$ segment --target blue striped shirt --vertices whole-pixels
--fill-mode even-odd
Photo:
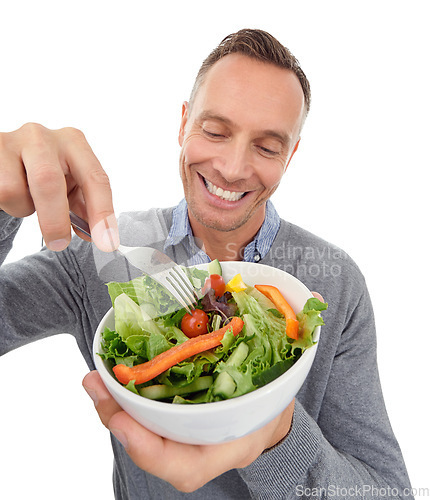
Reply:
[[[169,234],[164,246],[164,251],[171,246],[175,246],[181,243],[184,244],[191,257],[187,265],[194,265],[211,262],[209,256],[199,247],[194,238],[188,216],[188,210],[186,200],[184,199],[173,209],[172,225],[170,229]],[[272,202],[269,199],[266,204],[265,219],[260,229],[254,239],[245,247],[243,261],[248,262],[258,262],[267,255],[278,231],[280,226],[280,218]]]

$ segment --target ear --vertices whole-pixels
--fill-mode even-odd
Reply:
[[[185,127],[187,122],[188,116],[188,103],[189,102],[185,101],[182,105],[182,114],[180,127],[178,139],[179,144],[182,148],[183,140],[184,142],[185,131]]]
[[[298,148],[301,139],[300,136],[296,143],[294,148],[286,165],[285,168],[284,172],[285,172],[291,160]]]

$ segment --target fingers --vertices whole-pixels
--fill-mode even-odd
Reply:
[[[113,208],[112,193],[108,177],[82,133],[77,129],[66,128],[55,132],[60,138],[62,158],[67,165],[72,176],[82,192],[85,202],[86,218],[90,226],[92,238],[96,245],[103,251],[113,251],[119,246],[119,237],[117,223]]]
[[[57,251],[63,250],[70,241],[70,229],[69,208],[73,208],[75,199],[79,199],[80,214],[88,220],[91,228],[93,241],[102,251],[113,251],[119,244],[117,222],[114,214],[110,184],[107,176],[83,135],[78,129],[68,128],[53,131],[37,124],[28,124],[9,134],[0,134],[0,208],[14,216],[21,217],[29,215],[36,210],[44,239],[48,247]]]
[[[28,189],[26,174],[20,158],[15,152],[9,151],[5,148],[2,148],[0,143],[0,209],[15,217],[25,217],[32,214],[35,210],[34,204]]]
[[[23,217],[37,211],[41,230],[45,241],[51,249],[60,251],[66,247],[70,240],[70,222],[68,218],[67,197],[67,191],[64,172],[59,161],[55,142],[51,131],[37,124],[27,124],[16,131],[8,134],[1,134],[0,148],[1,168],[7,176],[8,195],[0,194],[0,206],[4,204],[8,213],[18,217]]]
[[[83,380],[83,386],[86,391],[93,401],[102,422],[108,429],[109,422],[113,415],[123,410],[112,397],[100,377],[97,371],[93,371],[88,373]]]
[[[26,169],[28,185],[31,197],[36,208],[40,227],[47,247],[56,251],[64,250],[70,242],[71,235],[70,222],[68,211],[67,189],[64,172],[61,167],[55,150],[50,143],[32,143],[23,147],[21,155]]]
[[[322,295],[317,292],[311,291],[313,292],[311,292],[313,296],[322,302],[324,302],[324,300],[322,296]]]

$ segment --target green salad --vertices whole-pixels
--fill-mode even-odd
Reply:
[[[125,283],[110,282],[108,288],[114,309],[115,331],[106,327],[102,334],[100,355],[113,371],[118,381],[128,389],[144,397],[177,404],[205,403],[233,398],[250,392],[270,382],[289,369],[314,342],[312,335],[316,327],[325,324],[320,314],[328,305],[310,297],[301,312],[291,319],[279,303],[277,296],[266,293],[270,286],[255,287],[246,285],[238,274],[225,285],[219,263],[216,275],[197,268],[184,268],[195,288],[203,293],[191,316],[163,286],[148,276],[142,276]],[[290,326],[296,326],[296,333],[291,333]]]

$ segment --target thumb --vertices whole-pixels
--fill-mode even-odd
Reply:
[[[324,300],[321,294],[317,293],[319,292],[312,291],[313,296],[322,302],[324,302]]]

